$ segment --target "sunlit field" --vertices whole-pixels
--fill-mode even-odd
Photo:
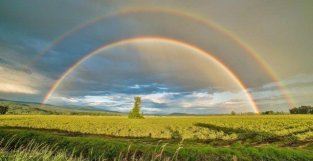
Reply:
[[[8,115],[0,117],[0,125],[7,127],[21,127],[41,129],[58,130],[66,132],[78,132],[84,134],[97,134],[105,136],[136,138],[176,139],[183,140],[205,141],[208,142],[217,140],[231,143],[239,140],[245,142],[258,144],[259,143],[275,142],[292,143],[296,143],[309,141],[313,139],[313,116],[309,115],[291,116],[292,115],[272,116],[213,116],[203,117],[199,116],[177,117],[146,117],[146,119],[129,119],[124,116],[58,116],[22,115],[20,116]]]
[[[82,116],[60,115],[4,115],[0,117],[0,133],[3,138],[8,138],[2,141],[3,144],[8,140],[12,140],[8,145],[18,147],[29,143],[26,142],[32,141],[42,146],[46,144],[46,155],[50,156],[49,149],[57,147],[60,158],[66,158],[74,160],[81,160],[99,157],[104,160],[108,158],[122,160],[132,155],[136,155],[137,160],[144,159],[150,160],[164,151],[164,155],[162,160],[179,158],[182,160],[199,160],[198,157],[202,158],[222,160],[260,160],[284,156],[286,160],[308,159],[313,157],[308,151],[312,150],[313,128],[313,115],[275,115],[267,116],[263,115],[241,116],[148,116],[144,119],[129,119],[125,116]],[[31,149],[29,153],[25,154],[26,159],[32,153],[38,153]],[[18,150],[14,152],[16,156],[20,155]],[[3,150],[7,157],[12,157]],[[92,156],[93,149],[95,151]]]

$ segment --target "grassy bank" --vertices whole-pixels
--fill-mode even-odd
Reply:
[[[31,144],[36,145],[40,145],[47,148],[36,148],[39,149],[45,149],[42,151],[38,150],[30,151],[27,155],[32,153],[50,155],[63,158],[68,158],[74,160],[96,160],[103,159],[114,160],[119,160],[127,158],[132,158],[148,160],[154,159],[159,160],[175,159],[182,160],[313,160],[313,155],[310,149],[289,148],[285,148],[267,145],[260,147],[244,146],[239,144],[235,144],[229,147],[215,147],[203,144],[183,144],[172,142],[168,144],[164,142],[156,143],[148,143],[143,140],[133,139],[109,138],[90,136],[76,136],[69,133],[63,133],[52,131],[42,131],[27,129],[0,128],[0,138],[3,138],[1,145],[1,159],[13,157],[16,155],[21,155],[20,153],[23,149],[27,149],[27,145]]]

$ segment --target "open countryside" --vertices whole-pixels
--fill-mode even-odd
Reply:
[[[313,161],[313,9],[313,0],[222,0],[65,0],[0,0],[0,161]]]

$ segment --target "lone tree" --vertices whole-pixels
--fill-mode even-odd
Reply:
[[[137,97],[139,96],[135,97],[134,98],[134,105],[133,109],[129,112],[128,118],[136,119],[140,119],[144,118],[143,115],[143,113],[141,111],[141,97]]]
[[[2,105],[0,105],[0,115],[6,114],[8,110],[8,106]]]

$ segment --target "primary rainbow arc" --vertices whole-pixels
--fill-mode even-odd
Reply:
[[[87,54],[80,59],[66,70],[61,76],[58,80],[56,80],[44,98],[42,102],[43,104],[46,103],[58,87],[67,76],[78,67],[81,63],[85,61],[91,57],[97,54],[101,51],[105,50],[129,43],[139,41],[158,41],[165,42],[171,44],[176,45],[190,49],[191,49],[196,52],[205,55],[211,60],[219,65],[223,70],[225,72],[229,75],[236,84],[237,85],[241,88],[245,94],[249,103],[253,109],[254,113],[259,113],[259,109],[253,99],[247,88],[244,84],[233,71],[211,53],[203,50],[193,45],[182,41],[164,37],[134,37],[136,38],[131,38],[125,39],[108,44],[102,46]]]

